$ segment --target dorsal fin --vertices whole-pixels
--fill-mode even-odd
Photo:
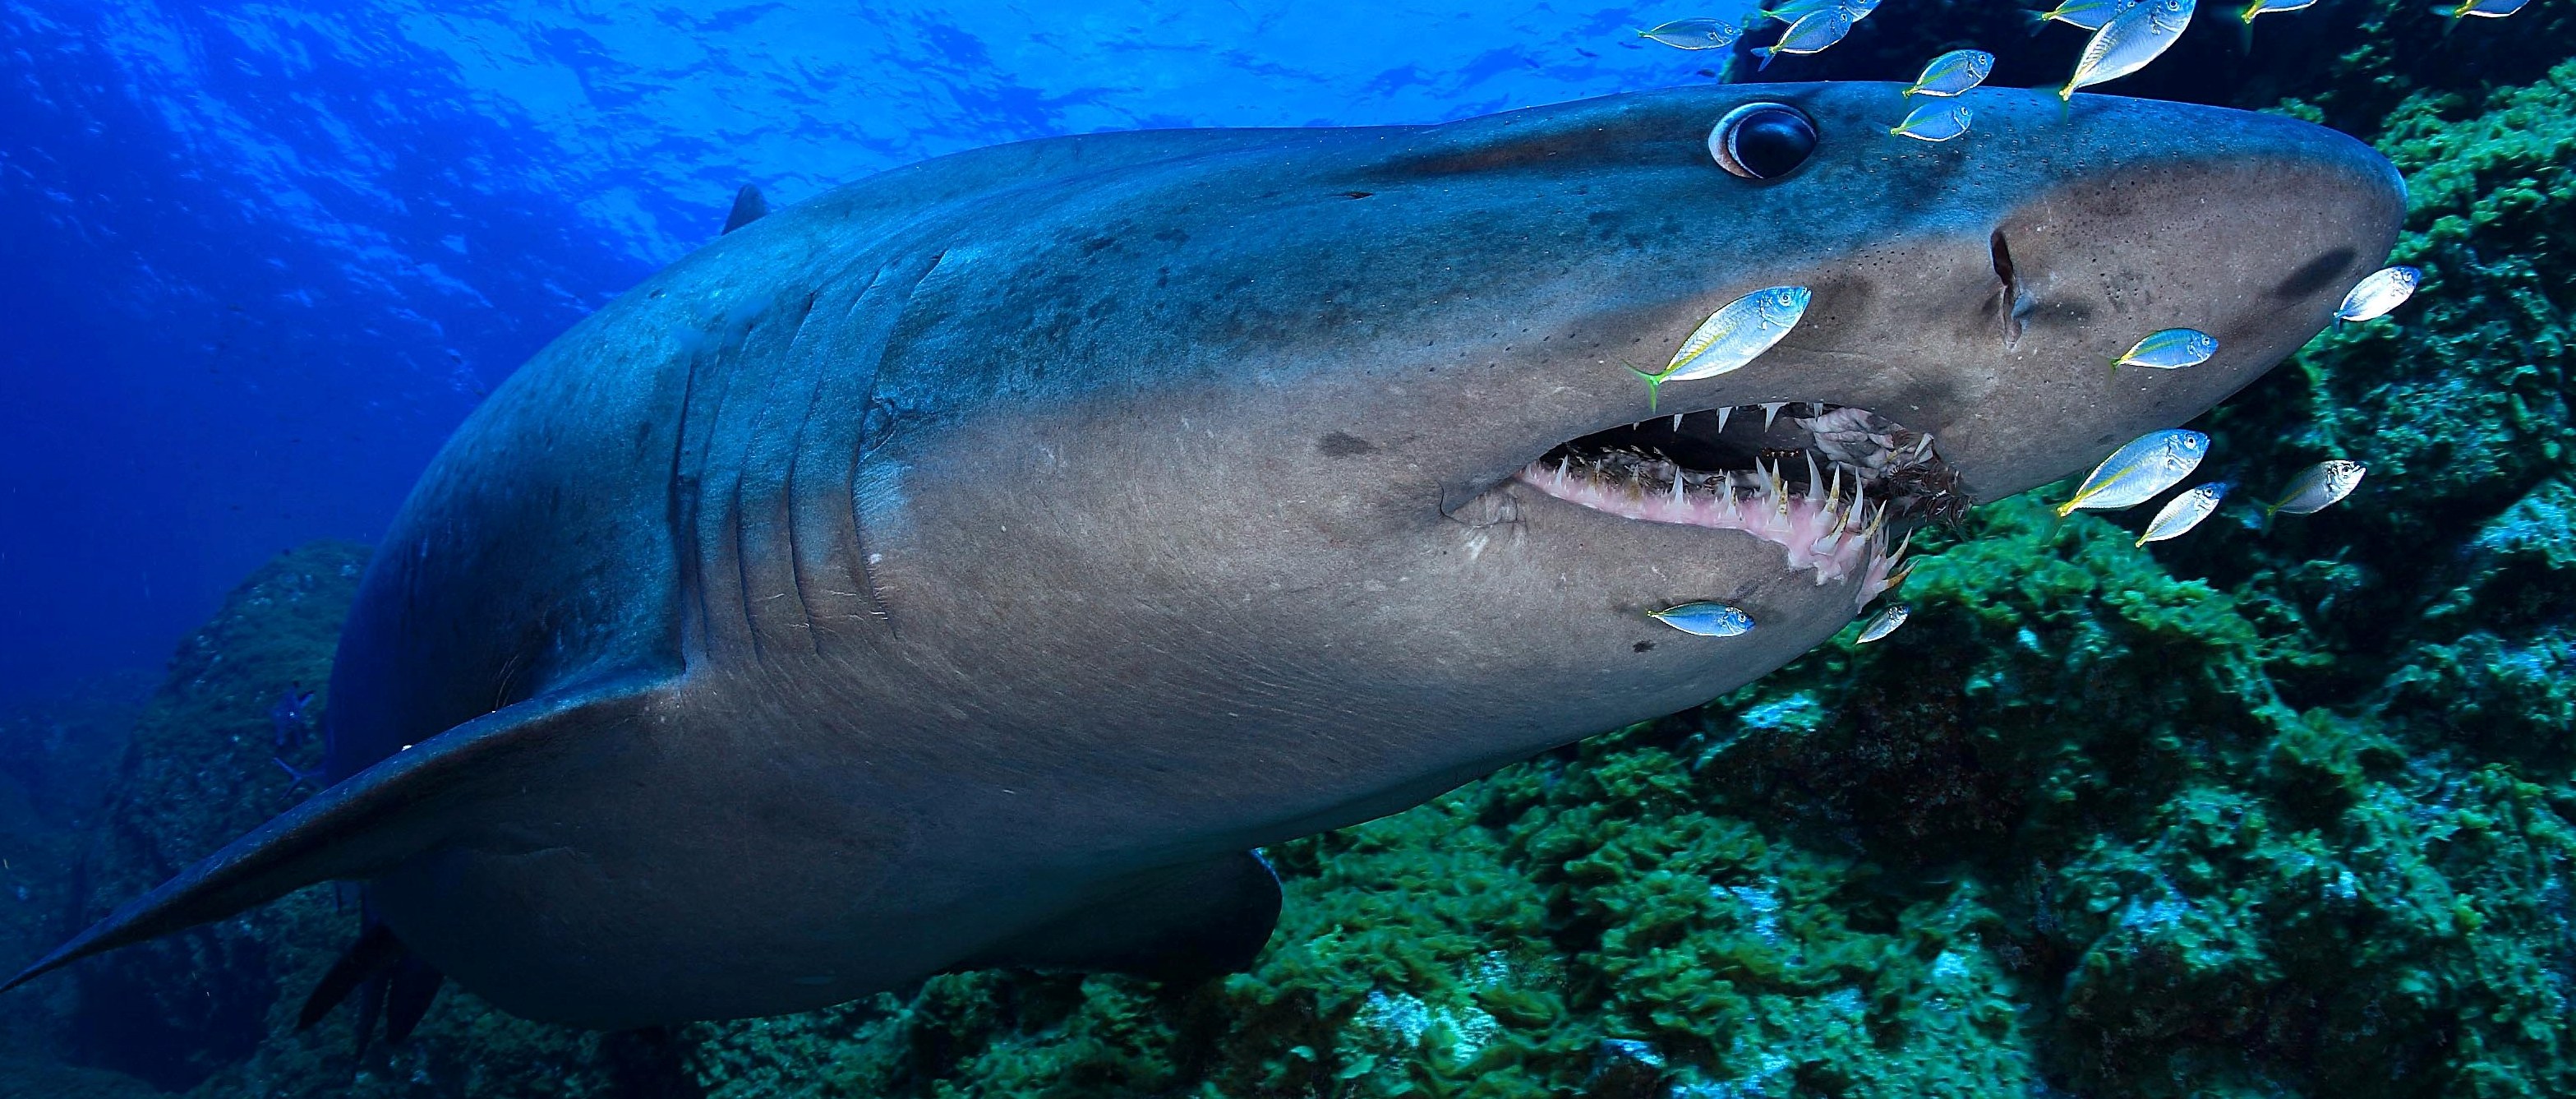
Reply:
[[[766,215],[768,206],[762,193],[756,185],[746,183],[738,190],[720,235],[730,233]]]
[[[446,837],[455,812],[485,798],[517,791],[530,770],[543,767],[583,734],[633,718],[657,697],[663,678],[634,676],[605,680],[504,707],[407,748],[296,806],[112,913],[0,985],[2,992],[80,958],[219,919],[322,880],[373,876],[438,843]]]

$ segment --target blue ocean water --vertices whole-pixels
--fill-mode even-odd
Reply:
[[[0,218],[0,325],[0,699],[41,692],[112,667],[158,667],[173,642],[260,560],[313,537],[375,537],[435,447],[494,384],[577,318],[714,234],[738,185],[754,181],[781,204],[893,166],[967,148],[1052,135],[1150,127],[1416,124],[1699,79],[1709,61],[1636,38],[1642,11],[1627,5],[1225,2],[1221,3],[173,3],[13,0],[1,9]]]

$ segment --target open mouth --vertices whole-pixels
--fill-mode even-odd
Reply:
[[[1518,473],[1515,479],[1546,494],[1597,510],[1643,521],[1742,531],[1784,547],[1790,567],[1812,570],[1816,584],[1859,578],[1856,609],[1901,582],[1908,567],[1901,563],[1913,529],[1929,521],[1955,522],[1971,502],[1959,488],[1959,476],[1937,455],[1932,438],[1863,408],[1785,401],[1677,414],[1606,430],[1561,444]]]

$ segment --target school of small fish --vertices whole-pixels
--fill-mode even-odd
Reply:
[[[2189,27],[2197,0],[2060,0],[2053,9],[2029,12],[2034,31],[2056,21],[2091,33],[2074,69],[2057,94],[2070,103],[2075,91],[2135,74],[2167,52]],[[1742,368],[1780,342],[1801,319],[1812,297],[1805,287],[1772,287],[1752,292],[1718,309],[1686,338],[1661,373],[1629,368],[1648,383],[1650,411],[1664,382],[1711,378]],[[2119,510],[2152,500],[2191,475],[2209,451],[2208,435],[2174,428],[2141,436],[2106,458],[2055,511],[2061,519],[2077,510]],[[1771,45],[1751,49],[1761,70],[1782,54],[1813,55],[1836,45],[1878,6],[1879,0],[1778,0],[1757,12],[1786,28]],[[2312,515],[2353,493],[2367,471],[2362,463],[2329,459],[2300,472],[2260,514],[2265,529],[2276,514]],[[1960,48],[1933,58],[1899,97],[1951,101],[1981,86],[1993,71],[1995,54]],[[2418,268],[2390,265],[2354,284],[2334,315],[2337,326],[2382,318],[2407,301],[2423,279]],[[2150,332],[2111,364],[2173,370],[2204,364],[2220,350],[2216,336],[2185,326]],[[2134,542],[2138,547],[2183,536],[2217,512],[2233,485],[2215,480],[2170,496]],[[1966,103],[1923,102],[1887,130],[1892,135],[1936,144],[1968,134],[1975,114]],[[1754,27],[1712,18],[1690,18],[1639,31],[1640,36],[1684,50],[1724,49],[1740,42]],[[1751,618],[1737,608],[1703,600],[1649,613],[1670,626],[1701,636],[1737,636],[1754,627]],[[2530,0],[2455,0],[2434,10],[2453,20],[2512,16]],[[1904,603],[1888,603],[1864,623],[1858,641],[1872,643],[1897,630],[1911,613]],[[2305,10],[2318,0],[2252,0],[2236,12],[2249,49],[2252,22],[2261,15]]]

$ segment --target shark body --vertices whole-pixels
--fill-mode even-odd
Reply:
[[[1897,532],[1940,507],[2025,490],[2225,399],[2312,335],[2394,240],[2403,190],[2384,160],[2351,139],[2289,119],[2170,104],[1981,91],[1974,133],[1936,146],[1887,136],[1898,85],[1718,86],[1612,97],[1431,127],[1118,133],[986,148],[893,171],[738,226],[575,326],[494,393],[431,464],[370,566],[333,675],[327,790],[101,921],[16,979],[336,878],[365,880],[373,936],[333,980],[424,1004],[440,973],[520,1016],[605,1028],[810,1010],[963,966],[1052,965],[1182,975],[1244,964],[1265,942],[1281,901],[1255,847],[1393,812],[1536,751],[1713,698],[1796,657],[1845,625],[1888,574]],[[1663,385],[1655,413],[1629,364],[1652,370],[1713,310],[1757,287],[1809,286],[1814,302],[1789,338],[1733,374]],[[1757,100],[1809,119],[1815,148],[1771,179],[1740,178],[1711,159],[1711,126]],[[2103,367],[2143,333],[2184,324],[2220,337],[2216,359],[2180,372]],[[1648,613],[1703,598],[1742,608],[1757,626],[1738,638],[1688,637]],[[1794,497],[1802,545],[1764,520],[1699,520]],[[1867,500],[1898,505],[1865,534]]]

